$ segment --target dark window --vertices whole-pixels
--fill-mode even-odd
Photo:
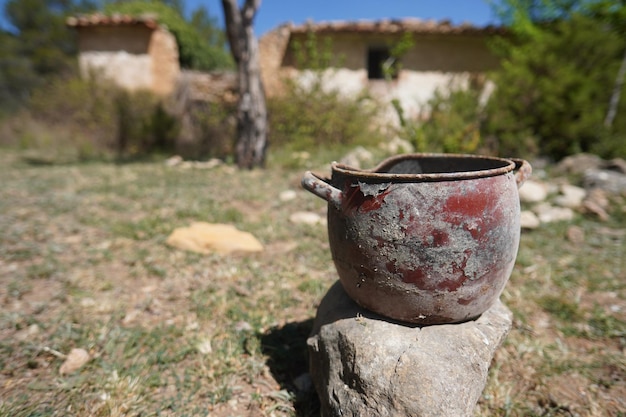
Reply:
[[[380,47],[375,48],[369,48],[368,53],[367,61],[368,69],[368,79],[384,79],[385,77],[384,64],[388,62],[391,57],[390,52],[388,48]],[[391,71],[392,78],[396,78],[397,74],[395,62],[394,61],[390,69]]]

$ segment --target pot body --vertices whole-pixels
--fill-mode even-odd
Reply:
[[[389,318],[419,324],[435,324],[460,322],[475,318],[487,310],[500,295],[513,269],[520,238],[520,207],[517,187],[521,181],[514,171],[515,164],[508,160],[482,160],[473,156],[468,165],[463,156],[410,155],[383,163],[373,172],[354,171],[335,164],[330,182],[331,190],[339,190],[340,199],[328,201],[328,233],[331,252],[341,283],[350,297],[363,307]],[[422,165],[444,168],[429,168],[432,172],[423,172]],[[400,174],[392,172],[401,165]],[[458,171],[469,167],[472,171]]]

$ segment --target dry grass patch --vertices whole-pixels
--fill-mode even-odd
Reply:
[[[3,151],[0,157],[0,407],[0,416],[317,416],[317,401],[300,376],[307,371],[306,340],[318,302],[336,279],[324,227],[289,223],[289,216],[295,211],[325,212],[325,204],[297,187],[303,169],[272,166],[262,171],[240,172],[227,165],[207,170],[169,168],[158,162],[115,165],[102,163],[38,166],[27,164],[18,152]],[[604,224],[580,217],[577,221],[587,238],[578,246],[565,240],[566,225],[555,225],[523,234],[518,263],[502,299],[515,312],[515,325],[492,365],[489,383],[476,413],[481,416],[623,415],[626,380],[625,346],[626,220],[617,216],[614,221]],[[164,244],[170,231],[197,221],[229,223],[254,234],[266,247],[260,254],[226,256],[193,254],[171,248]],[[73,347],[88,350],[91,360],[76,373],[59,375],[62,359],[49,352],[68,353]],[[280,202],[280,191],[295,190],[297,198]]]

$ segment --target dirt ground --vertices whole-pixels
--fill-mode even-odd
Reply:
[[[323,224],[295,224],[288,219],[298,210],[325,216],[326,204],[298,187],[302,169],[269,168],[263,171],[240,172],[226,165],[207,170],[170,168],[160,162],[117,165],[103,163],[39,166],[26,163],[17,152],[7,152],[0,159],[0,416],[318,416],[320,406],[308,378],[306,342],[319,301],[336,279]],[[625,416],[626,408],[626,215],[618,215],[624,200],[617,200],[611,221],[605,223],[578,215],[574,223],[584,231],[584,242],[572,243],[565,238],[569,224],[555,224],[523,234],[517,265],[501,300],[514,312],[514,327],[492,363],[488,384],[476,409],[476,416]],[[262,253],[225,255],[191,253],[167,246],[165,240],[174,229],[196,221],[231,224],[256,236],[265,245]],[[69,374],[59,372],[69,353],[76,347],[89,352],[90,361]],[[279,193],[294,190],[295,197],[282,200]]]

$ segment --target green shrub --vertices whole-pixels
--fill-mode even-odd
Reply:
[[[287,93],[279,97],[268,99],[268,108],[270,124],[270,140],[271,146],[279,147],[294,151],[309,151],[319,147],[365,145],[376,144],[381,140],[381,136],[371,121],[376,118],[378,110],[377,104],[365,94],[355,98],[345,97],[338,91],[323,89],[321,72],[318,78],[310,88],[306,88],[293,81],[287,81]]]
[[[623,38],[618,30],[611,29],[607,22],[577,13],[567,18],[550,24],[530,26],[534,29],[494,43],[501,57],[501,66],[492,76],[497,87],[489,103],[486,131],[496,139],[501,153],[523,155],[532,151],[557,160],[570,154],[599,150],[606,156],[617,156],[623,151],[615,139],[626,132],[626,124],[622,121],[625,108],[621,102],[615,122],[610,132],[603,124],[623,52]]]
[[[234,117],[236,110],[236,103],[230,102],[215,103],[211,102],[193,102],[186,105],[185,113],[181,118],[186,120],[185,127],[181,133],[176,148],[177,154],[189,159],[202,159],[211,158],[228,159],[234,152],[234,140],[236,136],[236,125]]]
[[[13,115],[5,130],[3,143],[17,145],[26,148],[44,150],[57,148],[62,144],[67,154],[73,154],[82,159],[99,155],[111,155],[114,151],[117,157],[135,157],[154,152],[174,152],[179,128],[178,120],[166,111],[164,102],[152,93],[144,91],[129,92],[107,83],[73,78],[71,79],[57,79],[34,91],[29,103],[28,111]]]
[[[412,143],[418,152],[474,153],[483,143],[482,137],[480,132],[482,115],[481,108],[479,101],[483,83],[473,83],[468,89],[454,88],[445,91],[437,90],[434,95],[427,103],[423,111],[423,116],[416,120],[409,120],[404,117],[403,111],[398,101],[392,102],[400,120],[399,137]]]

